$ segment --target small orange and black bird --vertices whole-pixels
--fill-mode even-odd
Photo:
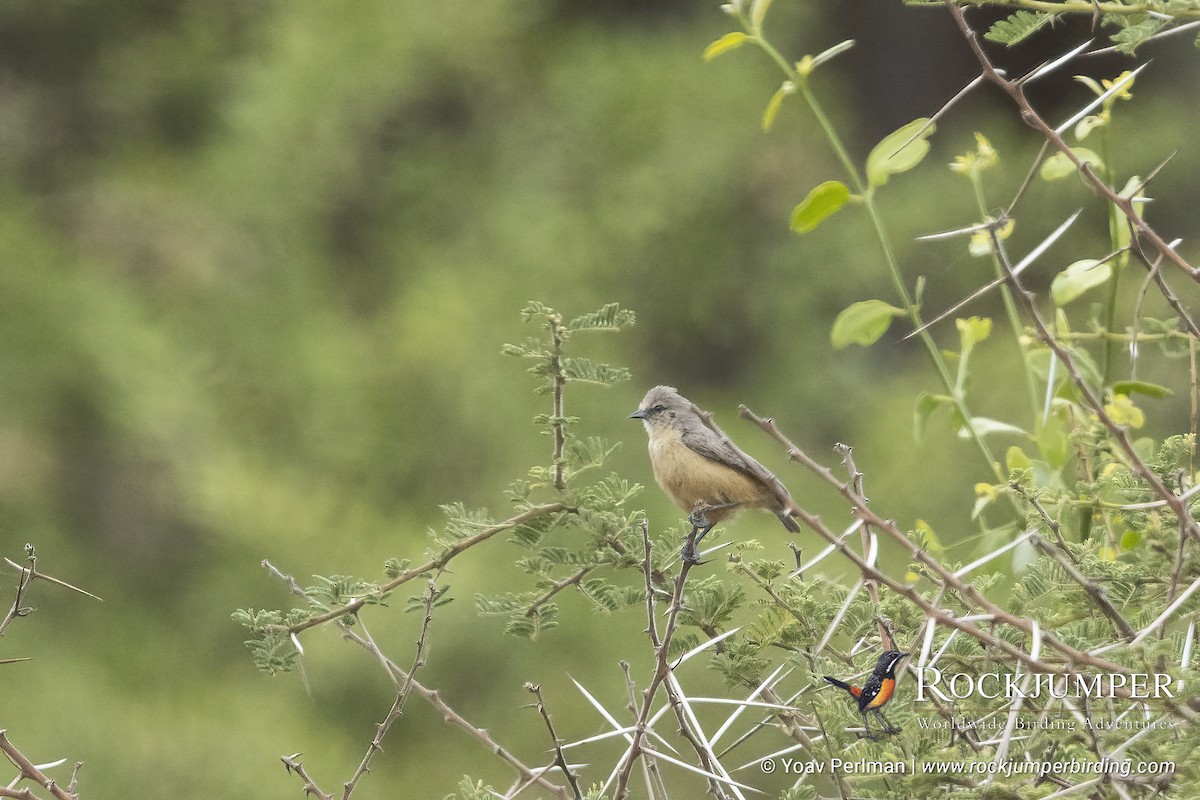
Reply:
[[[874,669],[864,686],[852,685],[829,676],[823,676],[827,682],[847,691],[855,700],[863,720],[866,738],[874,740],[879,737],[872,734],[868,723],[867,712],[873,713],[882,724],[884,733],[893,734],[901,730],[891,725],[882,713],[883,706],[887,704],[894,694],[896,679],[895,670],[898,662],[909,654],[893,650],[885,652],[880,656]]]

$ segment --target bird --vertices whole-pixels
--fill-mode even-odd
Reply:
[[[673,387],[660,385],[649,390],[630,418],[642,420],[648,435],[648,449],[655,479],[664,492],[689,515],[688,519],[697,533],[684,547],[682,555],[685,560],[696,562],[695,544],[717,523],[746,508],[763,508],[774,512],[788,531],[799,532],[801,528],[793,516],[803,513],[786,488],[774,474],[734,444],[711,420],[711,416],[702,411]]]
[[[889,649],[880,656],[871,675],[862,687],[844,682],[830,676],[823,676],[825,681],[848,692],[856,702],[863,720],[866,738],[873,740],[879,738],[872,734],[868,721],[867,712],[874,714],[882,725],[883,732],[890,734],[899,733],[899,728],[892,726],[882,714],[882,709],[890,700],[894,694],[896,679],[895,670],[898,662],[910,654]]]

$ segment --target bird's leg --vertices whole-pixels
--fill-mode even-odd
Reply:
[[[872,710],[875,715],[883,725],[883,729],[886,733],[891,734],[899,733],[902,729],[899,727],[892,725],[883,714],[881,710]]]
[[[729,502],[715,505],[711,505],[703,501],[698,501],[687,517],[688,521],[692,527],[681,551],[681,557],[684,561],[694,564],[699,563],[696,546],[705,535],[717,524],[709,520],[707,515],[708,511],[731,509],[741,504],[737,502]]]
[[[879,738],[871,732],[866,711],[860,711],[864,725],[865,732],[862,737],[871,740],[875,740]]]

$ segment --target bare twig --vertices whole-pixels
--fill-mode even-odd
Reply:
[[[682,558],[661,634],[658,626],[651,554],[653,546],[648,533],[648,522],[643,520],[641,526],[644,549],[643,569],[646,591],[647,632],[655,652],[655,671],[648,686],[643,690],[632,740],[621,760],[614,795],[617,800],[624,800],[629,794],[629,779],[636,762],[651,750],[645,742],[653,701],[660,687],[668,683],[671,676],[669,653],[670,643],[677,629],[677,619],[682,606],[683,590],[693,562]],[[680,723],[680,731],[697,752],[702,769],[708,778],[710,792],[720,799],[726,796],[717,778],[719,765],[709,748],[700,743],[691,731],[691,726],[681,708],[682,704],[677,692],[668,684],[667,690]],[[697,530],[693,527],[685,546],[694,550],[694,540]]]
[[[446,723],[463,730],[483,745],[491,753],[514,769],[521,780],[535,783],[562,800],[574,800],[566,788],[547,779],[539,771],[529,767],[494,739],[487,731],[472,724],[447,704],[438,691],[427,687],[379,650],[374,641],[357,633],[354,629],[343,624],[339,619],[335,624],[340,628],[343,638],[358,645],[379,660],[395,684],[409,687],[406,694],[415,692],[434,708]],[[272,573],[286,582],[291,590],[303,597],[303,591],[293,579],[271,566]]]
[[[1136,636],[1136,632],[1129,623],[1116,609],[1108,598],[1102,587],[1082,574],[1060,549],[1051,545],[1040,536],[1035,534],[1028,539],[1033,545],[1056,561],[1069,577],[1081,586],[1105,615],[1112,621],[1126,641],[1131,641]]]
[[[281,760],[289,774],[294,773],[301,779],[306,797],[310,795],[314,796],[320,800],[333,800],[333,796],[322,791],[308,773],[299,757],[302,753],[296,753],[291,755],[281,756]]]
[[[914,558],[933,572],[942,583],[966,600],[976,604],[996,621],[1032,634],[1035,627],[1032,620],[1014,615],[985,597],[973,586],[951,572],[902,533],[893,522],[879,517],[853,489],[851,485],[838,480],[828,468],[815,461],[787,438],[770,419],[759,416],[743,405],[740,415],[752,421],[787,448],[789,458],[802,464],[835,487],[850,502],[855,515],[867,522],[907,549]],[[937,622],[959,630],[1039,671],[1061,674],[1067,671],[1066,667],[1031,658],[1027,651],[956,616],[948,610],[932,604],[912,587],[887,575],[869,564],[849,547],[815,515],[803,511],[798,516],[812,529],[832,544],[857,567],[864,577],[872,578],[913,602]],[[1069,665],[1089,665],[1104,671],[1128,673],[1128,668],[1073,647],[1049,634],[1042,634],[1043,644],[1061,655]]]
[[[560,315],[554,314],[547,319],[551,335],[551,368],[553,372],[553,416],[551,422],[554,437],[553,462],[554,486],[562,492],[566,487],[564,464],[565,430],[564,391],[567,380],[562,360],[562,349],[565,330]]]
[[[376,733],[355,772],[343,787],[342,800],[348,800],[359,780],[369,769],[370,762],[375,754],[382,751],[382,741],[395,720],[401,715],[407,698],[410,692],[415,673],[426,664],[428,649],[428,637],[432,616],[433,605],[439,595],[437,584],[431,578],[424,599],[424,615],[421,630],[416,643],[416,651],[413,663],[398,690],[392,705],[382,722],[377,725]]]
[[[27,567],[16,563],[6,557],[4,561],[10,566],[18,570],[19,574],[14,601],[12,605],[0,623],[0,636],[3,636],[9,626],[16,618],[26,616],[35,609],[31,607],[21,605],[27,590],[34,580],[42,580],[92,598],[99,601],[103,601],[100,597],[54,577],[37,571],[36,563],[37,559],[35,549],[32,544],[25,544]]]
[[[557,736],[550,716],[543,699],[540,685],[527,682],[524,687],[536,696],[535,706],[541,715],[546,725],[554,746],[555,754],[555,764],[566,777],[574,796],[575,800],[582,800],[582,793],[578,781],[578,777],[571,769],[562,749],[563,740]]]
[[[425,573],[443,570],[453,558],[483,541],[541,516],[573,510],[563,503],[553,503],[533,507],[509,519],[491,526],[445,550],[440,556],[418,567],[409,569],[374,590],[369,597],[357,598],[347,604],[310,618],[288,628],[289,633],[295,634],[331,621],[348,614],[355,614],[372,600]]]
[[[1040,116],[1026,98],[1022,85],[1017,81],[1009,79],[996,69],[980,44],[976,33],[967,23],[963,9],[953,0],[945,0],[945,5],[981,66],[985,77],[1009,95],[1020,111],[1021,117],[1028,125],[1036,130],[1060,152],[1073,163],[1083,180],[1098,194],[1104,197],[1123,214],[1135,232],[1146,239],[1168,260],[1175,264],[1194,280],[1200,281],[1200,270],[1190,264],[1171,247],[1137,212],[1131,198],[1124,198],[1099,178],[1089,164],[1084,161],[1066,144],[1061,135]]]
[[[36,783],[51,794],[57,800],[79,800],[74,792],[59,786],[55,780],[49,777],[23,754],[8,738],[6,730],[0,728],[0,750],[7,758],[20,772],[19,780],[28,780]],[[35,797],[32,793],[11,795],[18,797]],[[75,773],[73,773],[71,784],[75,783]],[[10,786],[15,785],[15,780]]]

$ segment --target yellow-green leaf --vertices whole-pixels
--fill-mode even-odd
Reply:
[[[1112,267],[1108,262],[1102,263],[1095,259],[1083,259],[1073,263],[1053,278],[1050,291],[1053,302],[1058,306],[1062,306],[1077,298],[1090,289],[1105,283],[1112,277]]]
[[[1129,380],[1115,382],[1112,386],[1113,394],[1139,394],[1158,399],[1162,399],[1173,396],[1174,392],[1169,387],[1143,381]]]
[[[989,337],[992,329],[992,322],[990,318],[983,318],[976,316],[964,319],[960,318],[956,319],[956,327],[960,334],[960,342],[963,350],[968,350],[976,344],[985,340]]]
[[[1145,422],[1145,416],[1143,411],[1135,405],[1131,398],[1126,394],[1116,394],[1111,403],[1105,405],[1105,410],[1116,424],[1136,429],[1142,427]]]
[[[703,55],[704,61],[709,61],[719,56],[724,53],[737,48],[744,44],[749,38],[746,33],[736,31],[727,33],[711,43],[706,48]]]
[[[873,187],[886,184],[891,175],[907,171],[917,166],[929,151],[930,146],[927,140],[935,131],[935,125],[927,118],[919,118],[909,123],[885,137],[868,155],[866,169],[869,184]]]
[[[785,81],[771,97],[764,111],[762,119],[762,128],[764,132],[769,131],[772,126],[785,97],[794,92],[795,90],[794,84],[790,81]]]
[[[850,197],[849,187],[839,181],[826,181],[813,188],[802,202],[796,206],[791,215],[790,226],[793,231],[803,234],[811,231],[825,219],[838,211]]]
[[[839,314],[831,331],[831,344],[837,350],[852,344],[867,346],[875,342],[886,332],[893,318],[904,314],[903,310],[880,300],[867,300],[854,303]]]
[[[1039,170],[1039,174],[1042,179],[1048,181],[1057,180],[1068,176],[1076,172],[1076,166],[1066,154],[1061,152],[1056,152],[1044,161]],[[1078,147],[1069,149],[1080,161],[1091,164],[1095,169],[1103,169],[1103,163],[1098,154],[1087,148]]]
[[[1033,465],[1031,460],[1025,452],[1018,446],[1014,445],[1009,447],[1006,453],[1006,467],[1009,473],[1020,470],[1024,470],[1031,469]]]

